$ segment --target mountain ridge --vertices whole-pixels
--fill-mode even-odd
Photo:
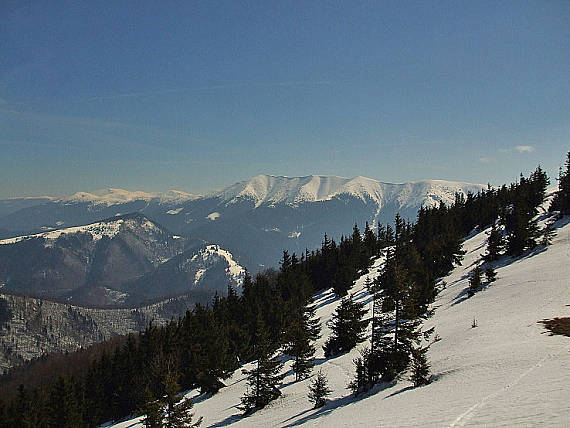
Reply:
[[[149,192],[142,190],[128,190],[116,187],[105,188],[88,191],[79,191],[67,196],[59,197],[48,196],[28,197],[15,197],[1,200],[6,201],[20,200],[66,203],[90,203],[96,205],[109,205],[125,203],[136,201],[147,201],[156,200],[162,203],[182,203],[198,199],[217,197],[228,200],[238,197],[252,197],[261,203],[300,202],[323,201],[344,193],[356,195],[360,197],[364,194],[375,197],[378,188],[399,188],[407,185],[434,184],[451,186],[483,188],[482,184],[459,181],[436,179],[425,179],[400,183],[386,182],[363,176],[348,177],[333,175],[285,176],[281,175],[259,174],[249,179],[236,182],[221,189],[211,191],[205,194],[195,194],[173,189],[162,192]]]

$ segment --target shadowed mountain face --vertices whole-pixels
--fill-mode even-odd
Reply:
[[[124,297],[115,291],[121,283],[138,277],[152,271],[162,263],[183,251],[187,241],[174,236],[141,214],[131,214],[84,226],[64,229],[0,241],[0,280],[4,285],[4,290],[94,304],[105,304],[120,303]]]
[[[0,241],[0,283],[3,291],[65,300],[78,304],[102,306],[138,305],[145,301],[194,292],[202,295],[207,290],[211,295],[226,289],[228,284],[240,285],[244,270],[233,259],[231,254],[217,246],[206,246],[198,241],[193,241],[172,234],[143,215],[137,213],[118,217],[87,225],[8,239]]]
[[[349,233],[356,222],[362,230],[366,220],[372,226],[378,222],[391,223],[398,211],[404,218],[415,219],[418,209],[423,205],[453,202],[456,193],[478,192],[483,186],[479,185],[434,180],[400,184],[389,184],[362,177],[353,178],[312,176],[291,178],[260,175],[246,181],[237,183],[211,195],[200,197],[177,192],[160,195],[111,189],[94,194],[80,193],[66,199],[56,200],[23,209],[0,218],[0,229],[8,229],[13,237],[20,232],[31,233],[53,228],[66,227],[93,222],[119,214],[139,212],[177,234],[190,238],[219,245],[237,257],[242,265],[255,272],[264,267],[275,266],[284,249],[299,253],[319,246],[325,233],[338,240],[341,234]],[[11,234],[4,231],[4,237]]]

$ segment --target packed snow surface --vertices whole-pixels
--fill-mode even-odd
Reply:
[[[329,289],[316,296],[317,314],[321,319],[323,334],[317,345],[316,369],[324,370],[334,391],[324,408],[314,410],[306,397],[310,379],[295,383],[288,360],[285,369],[287,374],[281,389],[283,396],[265,408],[247,417],[243,417],[237,407],[246,387],[245,375],[238,369],[217,395],[200,397],[197,391],[186,392],[195,402],[193,410],[196,417],[203,416],[202,427],[288,427],[297,426],[350,427],[402,427],[417,426],[440,427],[473,426],[570,426],[570,379],[570,338],[563,336],[549,336],[538,320],[570,316],[570,225],[567,217],[558,223],[557,235],[550,247],[515,260],[503,260],[497,269],[498,281],[466,300],[467,275],[476,260],[485,250],[487,231],[476,233],[463,244],[466,254],[463,263],[440,283],[445,285],[435,302],[436,312],[425,324],[426,329],[435,327],[435,333],[442,339],[431,345],[429,352],[433,383],[417,389],[405,378],[393,384],[379,385],[369,393],[357,398],[352,396],[346,386],[354,374],[353,359],[359,355],[358,348],[345,355],[327,360],[323,358],[322,344],[331,331],[327,325],[339,301]],[[364,285],[366,278],[376,276],[383,263],[379,258],[370,273],[357,280],[352,290],[356,299],[370,304],[370,297]],[[141,426],[139,417],[116,425],[122,427]],[[472,327],[474,318],[478,326]]]
[[[475,193],[484,187],[483,185],[437,180],[430,180],[401,184],[391,184],[364,177],[357,177],[351,178],[332,176],[285,177],[265,175],[258,175],[247,181],[240,182],[226,188],[214,194],[228,203],[235,203],[244,199],[254,200],[256,208],[264,204],[271,205],[282,203],[295,206],[303,202],[325,201],[340,195],[350,195],[363,200],[371,200],[380,205],[385,201],[396,199],[401,207],[412,206],[417,206],[418,201],[423,202],[427,194],[428,199],[425,204],[430,205],[441,202],[452,203],[456,192],[465,193],[469,191]]]

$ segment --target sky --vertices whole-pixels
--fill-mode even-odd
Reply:
[[[521,172],[528,174],[540,163],[556,185],[556,174],[570,147],[570,38],[570,2],[550,0],[530,1],[237,1],[45,1],[0,1],[0,198],[39,195],[57,196],[109,187],[151,191],[175,189],[202,194],[260,174],[295,176],[317,175],[364,176],[387,182],[441,179],[498,185],[515,181]]]

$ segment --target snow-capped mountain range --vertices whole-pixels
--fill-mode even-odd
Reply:
[[[364,177],[349,178],[334,176],[287,177],[266,175],[260,175],[202,196],[172,190],[164,193],[134,192],[118,189],[109,189],[91,192],[79,192],[69,197],[57,199],[44,199],[38,204],[21,208],[0,216],[0,238],[8,238],[93,223],[118,215],[134,212],[142,213],[153,221],[166,227],[175,234],[200,240],[209,244],[216,244],[227,250],[245,267],[254,272],[268,266],[275,266],[284,249],[299,253],[319,246],[325,233],[335,239],[350,232],[356,222],[362,230],[366,221],[373,226],[379,221],[385,224],[392,222],[396,213],[411,220],[415,219],[418,209],[422,206],[453,202],[456,193],[478,192],[484,185],[437,180],[429,180],[399,184],[391,184]]]
[[[292,206],[297,206],[302,203],[324,201],[343,195],[351,196],[364,201],[370,200],[381,206],[386,200],[397,199],[402,207],[425,205],[431,205],[441,202],[452,203],[456,192],[466,193],[471,190],[474,194],[484,186],[474,184],[439,180],[428,180],[399,184],[384,183],[377,180],[359,176],[352,178],[333,176],[323,176],[289,177],[265,175],[258,175],[247,181],[237,183],[213,194],[228,203],[234,203],[244,200],[253,200],[256,207],[267,205],[286,204]]]

